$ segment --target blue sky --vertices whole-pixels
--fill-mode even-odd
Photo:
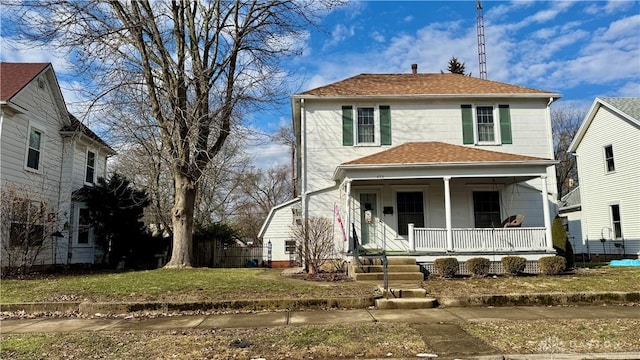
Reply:
[[[558,92],[564,97],[553,106],[573,106],[587,109],[596,96],[640,96],[640,1],[483,1],[488,79]],[[333,10],[322,19],[321,29],[310,29],[303,47],[303,55],[287,62],[296,86],[291,92],[296,93],[362,73],[409,73],[411,64],[417,63],[419,72],[439,72],[445,70],[449,59],[455,55],[474,76],[479,76],[475,1],[352,1],[345,6]],[[51,61],[60,78],[65,98],[70,103],[80,102],[73,90],[80,82],[65,76],[74,65],[53,49],[22,49],[11,47],[3,37],[0,41],[0,60],[5,61]],[[269,133],[281,126],[290,124],[290,107],[288,103],[274,110],[254,117],[250,125],[261,131]],[[256,147],[260,164],[287,163],[287,148],[273,144]]]

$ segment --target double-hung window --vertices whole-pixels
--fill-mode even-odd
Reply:
[[[501,222],[500,199],[499,191],[473,191],[474,224],[476,228],[491,228],[500,227]]]
[[[408,224],[412,223],[417,227],[424,227],[425,222],[423,192],[417,191],[413,191],[409,192],[397,192],[396,196],[397,198],[398,235],[403,236],[408,235]]]
[[[85,181],[85,182],[91,184],[95,183],[95,162],[96,158],[95,153],[89,150],[87,152],[86,162]]]
[[[605,159],[606,166],[605,168],[607,173],[615,171],[615,167],[613,150],[612,145],[608,145],[604,147]]]
[[[493,106],[476,106],[476,112],[477,132],[478,142],[483,143],[491,143],[495,142],[495,129],[493,111]]]
[[[462,133],[463,144],[491,145],[504,144],[512,144],[511,116],[509,105],[505,105],[501,104],[497,106],[482,104],[475,105],[467,104],[461,105]]]
[[[343,146],[352,146],[357,145],[368,146],[391,145],[392,141],[391,130],[391,114],[390,107],[386,105],[371,106],[367,105],[360,106],[344,105],[342,108],[342,142]]]
[[[357,144],[375,144],[375,128],[374,107],[357,107]]]
[[[615,204],[610,206],[611,212],[611,217],[613,228],[614,235],[614,239],[621,239],[622,237],[622,226],[620,212],[620,206],[617,204]]]
[[[26,167],[32,170],[39,171],[41,164],[41,149],[43,137],[43,133],[39,130],[33,127],[29,127],[29,132],[28,145],[27,152]]]

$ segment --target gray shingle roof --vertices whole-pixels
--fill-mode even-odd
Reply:
[[[614,107],[620,111],[635,119],[636,121],[640,121],[640,98],[636,97],[631,97],[625,98],[621,97],[619,98],[601,97],[600,99],[604,102]]]

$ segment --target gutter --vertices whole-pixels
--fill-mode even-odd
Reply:
[[[547,98],[552,99],[549,104],[562,96],[558,93],[496,93],[494,94],[389,94],[367,95],[293,95],[292,99],[296,100],[303,99],[326,100],[362,99],[400,99],[404,100],[409,99],[460,99],[483,98]]]

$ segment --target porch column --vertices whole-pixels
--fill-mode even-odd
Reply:
[[[546,245],[548,249],[553,249],[553,243],[551,225],[549,204],[548,203],[548,199],[547,176],[545,175],[541,176],[542,186],[543,213],[544,219],[545,231]]]
[[[445,207],[446,231],[447,251],[453,251],[453,239],[451,215],[451,209],[450,186],[450,181],[451,177],[443,177],[444,183]]]
[[[351,179],[346,178],[345,181],[345,223],[342,225],[346,228],[347,246],[346,252],[352,249],[352,243],[351,220],[350,202],[351,192]]]

